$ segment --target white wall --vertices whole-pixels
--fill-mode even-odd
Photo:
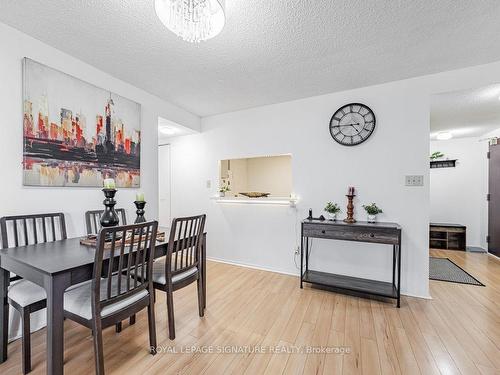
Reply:
[[[429,147],[429,106],[431,94],[481,86],[500,80],[500,63],[486,65],[305,99],[225,114],[202,119],[202,133],[172,141],[173,179],[173,216],[201,212],[208,213],[208,255],[213,258],[291,273],[299,274],[293,260],[293,251],[298,242],[299,220],[306,216],[310,206],[318,215],[328,200],[336,201],[344,207],[347,186],[352,185],[359,189],[355,202],[357,219],[365,219],[360,207],[362,203],[375,202],[384,209],[382,220],[399,222],[403,228],[403,261],[402,292],[413,295],[428,297]],[[208,198],[215,193],[215,189],[206,189],[206,180],[216,181],[218,174],[218,160],[232,158],[292,153],[294,191],[301,197],[297,212],[287,207],[218,204]],[[382,246],[314,240],[311,265],[316,268],[351,275],[388,280],[391,272],[391,259],[390,250]],[[329,120],[336,108],[353,101],[365,103],[373,109],[377,117],[377,128],[369,140],[358,147],[342,147],[331,139],[328,129]],[[405,174],[424,174],[425,187],[404,187]]]
[[[280,155],[280,156],[252,158],[248,159],[247,174],[247,191],[267,192],[271,193],[271,196],[285,197],[289,197],[293,187],[292,181],[291,158],[289,155]]]
[[[101,207],[103,198],[102,192],[97,188],[56,188],[22,187],[22,180],[22,63],[22,57],[29,57],[37,61],[135,101],[142,104],[141,190],[144,192],[148,203],[146,207],[146,218],[158,218],[157,133],[158,116],[170,119],[185,126],[199,130],[200,122],[198,117],[188,112],[113,77],[16,30],[0,23],[0,129],[2,136],[0,155],[2,183],[0,198],[0,216],[13,214],[62,211],[67,215],[68,236],[82,235],[85,231],[84,222],[84,211]],[[118,205],[128,210],[129,220],[134,218],[133,202],[137,189],[120,189],[117,195]]]
[[[430,222],[456,223],[466,225],[467,229],[467,246],[481,247],[486,250],[486,227],[483,221],[484,214],[487,209],[486,199],[487,189],[487,162],[485,146],[487,142],[480,143],[481,137],[469,137],[440,141],[431,141],[431,152],[440,151],[444,153],[447,158],[458,160],[455,168],[439,168],[430,170]]]

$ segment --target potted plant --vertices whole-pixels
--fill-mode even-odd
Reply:
[[[230,189],[228,185],[223,184],[220,188],[219,191],[219,196],[221,197],[225,197],[225,193],[230,191]]]
[[[335,221],[336,219],[337,214],[341,212],[341,210],[337,203],[328,202],[325,207],[324,210],[325,211],[328,213],[329,219]]]
[[[444,157],[445,156],[442,152],[438,151],[434,152],[430,155],[430,160],[433,161]]]
[[[363,205],[363,207],[365,210],[367,214],[367,221],[371,223],[377,222],[376,221],[376,215],[383,212],[379,207],[377,207],[376,203],[372,203],[369,205]]]

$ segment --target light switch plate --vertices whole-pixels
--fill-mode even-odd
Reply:
[[[423,175],[406,175],[405,178],[405,185],[408,186],[423,186],[424,184],[424,179]]]

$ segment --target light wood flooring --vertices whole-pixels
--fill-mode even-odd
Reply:
[[[156,306],[158,343],[165,352],[152,356],[148,352],[147,319],[144,313],[139,314],[135,326],[124,325],[122,333],[116,334],[113,327],[104,331],[105,365],[107,374],[402,374],[500,374],[500,261],[484,254],[432,250],[431,255],[450,258],[486,285],[482,287],[434,281],[430,282],[432,300],[404,297],[400,309],[395,308],[395,304],[307,288],[300,290],[295,277],[212,262],[208,263],[208,295],[206,316],[201,320],[197,314],[197,302],[194,285],[174,293],[177,335],[175,342],[168,340],[165,299],[159,291]],[[93,374],[95,369],[90,331],[68,320],[65,324],[65,374]],[[45,374],[45,329],[33,334],[33,374]],[[20,340],[9,344],[9,360],[0,366],[0,375],[21,374]],[[296,349],[306,347],[349,348],[349,354],[297,353]],[[246,353],[231,352],[231,346],[239,346],[246,346]],[[195,348],[212,350],[216,353],[202,353]],[[251,352],[250,348],[259,348],[267,353]],[[223,348],[230,353],[217,353]],[[178,354],[167,352],[177,350]]]

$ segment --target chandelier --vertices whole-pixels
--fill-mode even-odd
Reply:
[[[195,43],[212,38],[219,34],[223,28],[225,23],[224,4],[224,0],[155,0],[155,10],[157,15],[163,24],[171,31],[186,41]]]

